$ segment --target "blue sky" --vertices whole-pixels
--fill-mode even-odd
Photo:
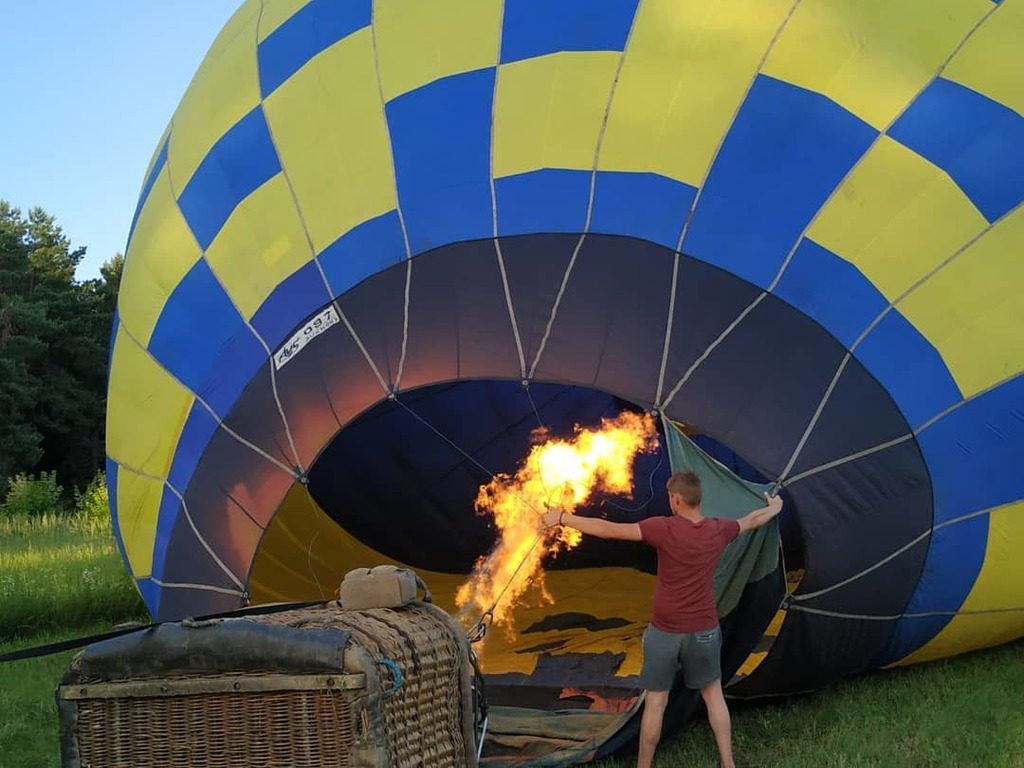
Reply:
[[[36,204],[55,216],[74,246],[87,246],[87,256],[77,271],[80,280],[98,276],[100,265],[124,247],[142,178],[156,144],[207,49],[241,0],[5,0],[0,18],[0,70],[5,75],[0,110],[0,197],[25,211]]]

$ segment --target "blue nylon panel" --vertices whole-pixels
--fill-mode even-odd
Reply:
[[[258,45],[258,59],[261,94],[265,98],[317,54],[356,31],[369,25],[371,20],[371,0],[312,0]]]
[[[919,585],[906,609],[906,613],[948,612],[958,610],[971,589],[983,563],[988,535],[988,516],[982,516],[936,531],[933,535]],[[878,660],[879,666],[895,662],[924,645],[949,623],[951,616],[908,616],[899,620],[882,659]]]
[[[155,327],[148,349],[165,367],[193,392],[199,392],[227,342],[240,331],[249,332],[240,316],[207,264],[205,258],[201,258],[176,287],[168,299]]]
[[[197,392],[222,418],[228,415],[239,396],[259,369],[267,362],[268,356],[266,351],[249,329],[246,327],[241,329],[224,343],[213,366],[208,373],[201,388]]]
[[[988,529],[988,516],[984,515],[937,530],[933,534],[920,583],[905,613],[919,613],[957,610],[972,587],[983,560],[986,546]],[[943,626],[949,621],[949,617],[941,617],[940,621]],[[914,621],[921,622],[923,617],[918,617]]]
[[[766,287],[808,223],[877,135],[872,127],[823,96],[760,74],[741,108],[708,177],[682,250],[687,254],[722,267],[759,286]]]
[[[407,255],[400,221],[396,211],[391,211],[357,226],[337,239],[320,253],[318,258],[330,285],[333,296],[340,296],[364,279],[404,259]]]
[[[281,166],[272,142],[262,108],[257,106],[230,129],[210,150],[180,195],[178,203],[201,248],[205,251],[239,203],[253,191],[281,171]]]
[[[118,514],[117,501],[117,488],[119,467],[117,463],[108,456],[105,456],[105,475],[108,491],[108,497],[111,515],[112,527],[114,538],[123,561],[127,564],[128,560],[121,536]]]
[[[113,352],[118,330],[120,325],[119,312],[116,306],[115,306],[111,328],[108,341],[107,356],[108,368],[108,372],[111,365]]]
[[[891,136],[946,171],[991,223],[1024,200],[1024,118],[1013,110],[967,87],[940,78],[933,82],[907,110],[889,131]]]
[[[1003,505],[1024,498],[1024,474],[1020,470],[1020,457],[1024,455],[1024,376],[1018,376],[955,410],[922,432],[918,440],[929,467],[934,491],[936,524],[975,512]],[[972,588],[983,561],[987,542],[988,515],[953,524],[934,533],[922,580],[906,612],[956,611]],[[947,624],[950,617],[908,618],[901,621],[890,647],[889,661],[894,661],[919,648]]]
[[[128,237],[126,242],[130,244],[138,218],[157,177],[166,163],[169,140],[169,135],[161,147],[158,155],[151,171],[144,183],[131,223]]]
[[[816,320],[848,348],[877,315],[887,306],[888,302],[867,278],[852,264],[809,239],[804,239],[775,290],[776,295]]]
[[[162,493],[157,522],[157,526],[154,545],[154,557],[152,565],[152,575],[161,580],[165,579],[165,566],[171,534],[181,512],[181,501],[170,489],[165,486]],[[180,492],[184,493],[184,486],[175,486]]]
[[[162,589],[149,578],[135,580],[139,592],[143,599],[151,615],[156,616],[159,612],[159,606]]]
[[[192,407],[180,435],[167,481],[181,492],[184,491],[201,456],[217,428],[217,422],[201,404],[196,402]]]
[[[969,402],[941,419],[920,434],[918,439],[931,473],[935,495],[935,520],[940,522],[979,510],[998,506],[1024,498],[1024,474],[1021,470],[1021,459],[1024,455],[1024,376],[1020,376]]]
[[[154,617],[159,621],[177,620],[185,616],[208,615],[230,612],[243,607],[242,602],[236,596],[195,589],[161,589],[159,596],[159,613]]]
[[[534,0],[506,0],[503,20],[501,62],[506,63],[535,57],[560,51],[620,51],[624,49],[636,10],[638,0]]]
[[[893,310],[886,315],[857,348],[854,354],[888,390],[912,428],[916,428],[933,416],[962,399],[961,393],[938,351],[919,331],[897,311]]]
[[[278,285],[253,316],[251,323],[273,351],[290,335],[301,321],[330,301],[332,297],[328,294],[316,264],[311,260]]]
[[[386,112],[391,134],[399,200],[413,253],[417,254],[448,243],[491,236],[492,232],[490,180],[491,109],[495,72],[493,67],[445,78],[402,95],[387,104]]]
[[[576,170],[545,169],[527,173],[495,179],[495,190],[498,213],[498,231],[501,236],[537,233],[582,232],[585,224],[591,172]]]
[[[633,236],[657,243],[674,250],[678,242],[681,226],[696,194],[696,189],[686,184],[652,173],[635,173],[601,171],[597,173],[595,196],[590,231]]]

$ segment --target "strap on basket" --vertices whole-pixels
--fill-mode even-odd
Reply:
[[[393,681],[391,689],[382,693],[384,699],[389,698],[398,692],[404,684],[404,676],[398,664],[391,659],[385,658],[384,659],[376,660],[375,664],[388,668],[392,672]]]

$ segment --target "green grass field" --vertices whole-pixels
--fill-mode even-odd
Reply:
[[[845,681],[824,691],[774,703],[732,705],[735,758],[738,766],[780,766],[796,768],[844,768],[866,766],[930,768],[939,766],[1024,768],[1024,644],[1019,643],[907,669],[884,671]],[[697,720],[661,745],[655,765],[712,768],[718,765],[713,737],[705,720]],[[603,762],[599,768],[625,768],[634,764],[635,758]]]
[[[118,556],[108,521],[64,516],[47,516],[39,518],[0,518],[0,640],[31,636],[47,630],[63,631],[102,621],[113,623],[144,616],[145,609]]]
[[[36,518],[0,518],[0,653],[59,640],[101,632],[120,622],[147,618],[144,607],[118,555],[108,521],[55,515]],[[0,665],[0,765],[4,768],[30,768],[59,765],[57,725],[53,691],[73,652]]]
[[[66,652],[36,659],[14,662],[0,666],[0,765],[4,768],[49,768],[59,766],[57,714],[54,702],[54,692],[60,678],[75,652]],[[14,641],[0,642],[0,654],[26,647],[104,631],[110,628],[110,622],[99,622],[70,629],[48,631]]]
[[[733,707],[733,720],[737,765],[847,768],[851,766],[935,766],[1024,768],[1024,643],[1020,643],[911,669],[882,672],[843,682],[824,692],[776,703]],[[119,622],[144,618],[143,606],[123,568],[107,524],[59,518],[15,522],[0,520],[0,652],[103,631]],[[54,689],[73,652],[0,666],[0,767],[5,768],[42,768],[59,765]],[[662,743],[656,766],[717,766],[712,738],[707,723],[698,720]],[[630,756],[601,763],[600,768],[625,768],[634,762]]]

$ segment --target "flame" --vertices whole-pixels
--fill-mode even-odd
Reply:
[[[543,558],[577,546],[583,537],[580,532],[566,527],[544,530],[542,516],[549,507],[571,514],[596,491],[627,495],[632,491],[633,461],[638,453],[657,450],[657,429],[651,415],[624,412],[614,419],[603,418],[599,428],[576,428],[571,439],[548,439],[545,430],[535,432],[536,443],[515,475],[500,474],[480,489],[475,504],[478,514],[490,514],[501,533],[498,542],[489,554],[478,561],[470,578],[456,593],[456,602],[466,618],[477,616],[493,608],[493,621],[513,633],[512,610],[528,590],[535,588],[543,602],[553,602],[544,584]]]

